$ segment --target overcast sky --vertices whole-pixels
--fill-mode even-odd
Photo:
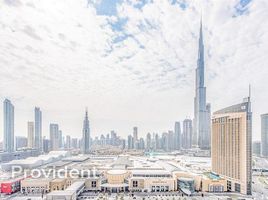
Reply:
[[[254,114],[253,139],[260,139],[260,114],[268,111],[268,0],[213,0],[209,1],[185,0],[31,0],[1,0],[0,5],[0,101],[9,98],[15,106],[15,135],[27,135],[27,121],[32,121],[34,117],[34,106],[39,106],[43,112],[43,135],[48,136],[49,122],[58,123],[64,134],[78,137],[82,137],[82,125],[85,109],[88,107],[92,136],[109,133],[110,129],[125,137],[132,132],[132,126],[139,126],[139,135],[144,135],[148,132],[161,132],[173,129],[175,121],[181,121],[187,117],[193,118],[193,107],[195,71],[197,59],[199,26],[201,11],[203,16],[207,97],[212,106],[212,111],[241,102],[244,97],[248,95],[248,84],[252,85],[252,105]],[[3,106],[0,106],[0,140],[3,136]]]

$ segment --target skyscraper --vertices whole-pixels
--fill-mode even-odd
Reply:
[[[4,109],[4,135],[3,146],[3,150],[7,152],[13,152],[14,150],[14,107],[9,99],[5,99],[3,105],[4,107],[3,111]]]
[[[185,119],[183,122],[183,127],[182,146],[184,149],[188,149],[192,148],[192,120],[190,119]]]
[[[213,114],[212,123],[212,171],[227,179],[227,190],[230,191],[241,192],[239,193],[250,195],[252,190],[251,188],[252,176],[252,115],[250,102],[250,98],[246,98],[243,103],[237,104],[218,111]]]
[[[67,135],[66,138],[66,149],[70,149],[71,147],[71,139],[70,135]]]
[[[174,130],[175,136],[175,150],[180,150],[181,148],[181,129],[180,122],[175,122],[175,126]]]
[[[64,140],[63,135],[61,130],[59,130],[59,148],[63,148],[64,144]]]
[[[20,150],[22,148],[26,148],[27,146],[27,138],[22,136],[16,136],[16,151]]]
[[[147,133],[146,138],[146,149],[147,151],[151,150],[152,146],[151,144],[152,144],[151,134],[149,133]]]
[[[35,130],[35,137],[34,135],[35,141],[35,148],[41,152],[42,152],[42,113],[39,107],[35,107],[35,122],[34,126]]]
[[[83,131],[82,146],[82,152],[85,154],[89,153],[90,149],[90,130],[88,116],[88,112],[86,108],[85,119],[84,117],[83,127]]]
[[[138,127],[133,127],[133,139],[134,149],[138,149],[138,142],[139,144],[138,137]]]
[[[133,139],[133,138],[130,134],[128,137],[128,149],[133,149],[134,148]]]
[[[58,145],[60,145],[59,130],[59,125],[57,124],[50,124],[50,149],[53,150],[59,150],[60,146]]]
[[[170,130],[168,132],[168,148],[167,146],[168,151],[170,151],[174,150],[175,143],[174,136],[174,132]]]
[[[49,148],[50,144],[50,140],[48,139],[46,139],[45,135],[43,138],[43,152],[47,153],[51,150]]]
[[[200,27],[199,43],[198,58],[196,72],[195,98],[194,99],[194,129],[192,139],[192,144],[201,148],[202,149],[209,149],[210,147],[210,105],[206,105],[206,88],[204,85],[204,48],[203,39],[202,22],[201,20]]]
[[[28,129],[27,140],[27,144],[28,148],[34,148],[34,122],[28,122],[27,125]]]
[[[71,145],[72,148],[77,149],[78,147],[78,139],[76,138],[72,138],[71,141],[72,144]]]
[[[268,113],[266,114],[262,114],[261,117],[261,155],[264,157],[268,157]]]

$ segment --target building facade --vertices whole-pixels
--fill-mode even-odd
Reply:
[[[185,119],[183,122],[183,133],[182,140],[183,138],[182,146],[184,149],[188,149],[192,148],[192,120],[190,119]]]
[[[196,72],[195,98],[194,99],[194,129],[192,138],[192,142],[193,146],[198,147],[202,149],[209,149],[210,147],[210,105],[206,103],[206,88],[204,85],[204,47],[203,40],[202,23],[201,21],[200,28],[199,43],[198,58]]]
[[[254,141],[253,144],[252,151],[253,155],[258,156],[262,155],[261,154],[261,142],[259,141]]]
[[[28,148],[34,148],[34,122],[28,122],[27,125],[28,132],[27,137],[27,144]]]
[[[6,152],[13,152],[14,150],[14,107],[10,100],[6,99],[5,99],[3,104],[4,108],[3,111],[4,109],[4,135],[3,146],[3,150]]]
[[[175,122],[174,132],[175,136],[175,150],[180,150],[181,148],[181,129],[180,122]]]
[[[262,114],[261,117],[261,155],[264,157],[268,157],[268,113],[266,114]]]
[[[42,151],[42,113],[39,107],[35,107],[34,112],[35,117],[34,128],[35,132],[34,136],[35,142],[35,148],[39,150],[41,153]]]
[[[250,195],[252,190],[251,188],[252,178],[252,115],[250,105],[250,98],[246,98],[243,103],[228,107],[224,109],[218,111],[213,114],[212,125],[212,171],[227,179],[227,191],[233,191],[238,192],[244,194]]]
[[[57,124],[50,124],[50,150],[59,150],[60,145],[59,130],[59,125]]]
[[[22,136],[18,136],[14,137],[16,138],[15,142],[16,140],[16,151],[18,151],[18,150],[27,148],[27,138]]]

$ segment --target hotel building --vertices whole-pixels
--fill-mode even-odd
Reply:
[[[252,179],[252,114],[250,106],[250,98],[246,98],[243,103],[237,104],[218,111],[214,113],[212,120],[212,171],[218,174],[222,177],[227,179],[227,191],[233,191],[238,192],[244,194],[250,195],[252,191],[251,185]]]

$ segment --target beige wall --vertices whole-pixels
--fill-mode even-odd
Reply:
[[[249,143],[251,143],[250,139],[251,137],[251,130],[247,130],[248,127],[247,114],[246,112],[239,112],[235,113],[219,114],[213,116],[212,123],[212,171],[220,175],[224,178],[232,182],[232,192],[235,189],[234,184],[239,182],[241,189],[241,193],[247,194],[247,183],[251,178],[251,169],[249,169],[251,165],[251,149]]]
[[[127,172],[120,174],[111,174],[107,172],[106,171],[105,176],[107,179],[109,184],[120,184],[124,183],[124,180],[129,177],[129,173]]]
[[[85,190],[92,191],[97,190],[101,190],[101,179],[99,178],[89,178],[85,180]],[[92,186],[92,182],[95,181],[96,181],[96,186],[94,189]]]
[[[144,184],[145,184],[144,182],[144,178],[137,178],[133,177],[129,179],[129,190],[133,191],[137,191],[137,190],[141,191],[145,189]],[[133,181],[137,181],[138,185],[137,187],[133,187]]]
[[[50,179],[25,179],[21,181],[21,192],[32,193],[41,193],[43,189],[46,192],[50,192]]]
[[[56,180],[52,180],[50,183],[50,191],[65,190],[67,187],[67,180],[65,179],[54,179]]]
[[[224,190],[226,193],[227,189],[227,180],[223,179],[218,180],[214,180],[206,178],[204,179],[202,179],[202,192],[209,192],[209,187],[212,185],[220,185],[224,186]]]
[[[154,186],[167,186],[169,187],[169,191],[175,191],[176,189],[175,184],[176,186],[176,182],[174,178],[139,178],[132,177],[129,181],[129,189],[134,191],[135,190],[139,190],[143,191],[144,190],[151,191],[153,185]],[[133,181],[138,181],[138,187],[134,188],[133,185]]]

